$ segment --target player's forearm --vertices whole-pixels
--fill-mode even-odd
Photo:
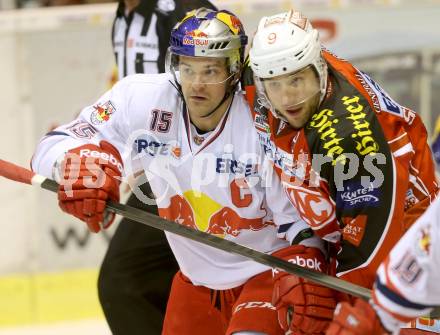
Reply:
[[[388,288],[382,283],[378,281],[373,291],[373,299],[372,304],[384,327],[388,330],[393,333],[412,320],[428,315],[431,311],[433,309],[428,306],[410,301],[398,293]]]
[[[440,291],[438,284],[440,278],[439,267],[440,251],[438,247],[440,211],[440,199],[436,199],[431,205],[394,247],[387,258],[381,265],[378,271],[374,291],[374,304],[383,321],[388,327],[429,314],[433,306],[437,306],[440,302]]]
[[[67,151],[71,149],[79,146],[85,143],[84,141],[73,138],[67,135],[54,135],[52,136],[48,136],[42,139],[38,145],[32,158],[31,165],[32,170],[46,177],[53,179],[55,178],[55,169],[57,162],[61,162],[62,159]]]

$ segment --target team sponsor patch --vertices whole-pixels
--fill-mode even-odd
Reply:
[[[318,188],[314,191],[300,186],[292,187],[288,186],[287,193],[290,200],[306,223],[308,223],[312,229],[316,230],[321,228],[332,221],[336,220],[335,206],[327,196]]]
[[[431,240],[430,227],[429,225],[421,228],[418,233],[417,243],[416,252],[420,255],[428,256],[430,252],[431,244]]]
[[[417,319],[412,321],[406,326],[401,328],[413,328],[422,330],[427,331],[426,333],[429,334],[439,334],[440,332],[440,320],[431,318],[419,318]],[[424,333],[426,332],[420,332],[420,333]]]
[[[356,183],[351,183],[344,187],[344,191],[337,193],[336,202],[338,208],[344,208],[349,209],[365,207],[375,207],[379,206],[379,201],[380,193],[379,189],[372,186],[366,188],[360,184]]]
[[[268,123],[268,119],[266,115],[262,114],[256,114],[254,120],[254,124],[257,129],[261,131],[270,133],[270,128]]]
[[[91,114],[90,119],[92,123],[92,124],[97,125],[101,124],[110,120],[111,116],[116,110],[111,101],[108,101],[104,103],[92,107],[95,109]]]
[[[344,225],[343,232],[342,230],[343,239],[356,246],[359,246],[363,238],[365,232],[365,228],[367,220],[367,215],[359,215],[354,218],[352,217],[342,217],[342,221]]]
[[[154,157],[159,155],[164,156],[171,155],[175,158],[179,158],[181,155],[181,149],[179,145],[176,141],[171,141],[168,143],[164,143],[159,141],[152,136],[146,135],[137,137],[134,141],[134,151],[138,154],[147,154]]]
[[[250,162],[246,163],[232,158],[218,157],[216,159],[216,172],[220,174],[237,174],[246,177],[258,174],[258,165]]]
[[[404,117],[404,108],[396,102],[383,90],[381,86],[377,83],[365,73],[359,71],[356,75],[357,78],[368,93],[372,99],[374,107],[378,111],[383,111],[387,112],[392,113],[399,116]]]
[[[182,43],[185,45],[190,45],[207,46],[209,42],[207,38],[208,36],[207,34],[200,30],[196,29],[191,31],[187,32],[183,39]]]
[[[345,119],[350,120],[353,126],[354,132],[350,135],[354,140],[356,144],[356,151],[363,156],[372,153],[377,153],[379,150],[379,146],[374,138],[373,133],[370,128],[370,123],[366,119],[367,115],[364,109],[364,106],[359,96],[344,96],[342,98],[342,102],[346,109],[348,113]]]
[[[205,138],[205,137],[197,135],[194,135],[193,138],[195,144],[199,146],[204,142]]]
[[[309,20],[305,17],[303,16],[301,12],[295,11],[293,11],[291,16],[290,18],[290,22],[296,25],[303,30],[307,30],[306,29],[309,24]]]
[[[305,178],[305,169],[304,164],[297,164],[293,158],[293,154],[287,152],[277,147],[270,139],[269,135],[262,132],[258,132],[259,140],[265,154],[268,159],[273,162],[275,166],[279,167],[285,175],[292,177],[296,177],[302,180]]]
[[[416,204],[418,200],[414,193],[415,192],[411,189],[408,189],[406,193],[405,202],[405,210],[407,210]]]
[[[336,125],[341,121],[336,116],[334,110],[328,109],[324,109],[313,115],[307,127],[313,131],[319,138],[325,151],[326,156],[332,159],[332,165],[335,166],[339,162],[345,164],[347,158],[344,152],[344,137],[339,133]]]

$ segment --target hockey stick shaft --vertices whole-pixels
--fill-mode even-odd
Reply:
[[[124,217],[137,222],[145,224],[151,227],[179,235],[201,243],[230,253],[234,253],[251,259],[259,263],[272,268],[277,268],[287,272],[312,281],[327,287],[365,299],[370,299],[371,291],[365,288],[328,275],[310,270],[284,260],[235,243],[231,241],[169,221],[152,214],[124,204],[108,201],[106,207],[110,210]],[[0,159],[0,176],[19,182],[34,185],[38,185],[42,188],[53,192],[57,192],[59,184],[53,180],[44,177],[24,168]]]

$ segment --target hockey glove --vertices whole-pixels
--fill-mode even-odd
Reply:
[[[87,144],[70,150],[66,155],[61,165],[61,180],[58,194],[59,206],[63,211],[72,215],[87,223],[89,230],[93,232],[100,232],[101,226],[106,229],[114,220],[115,214],[105,210],[106,201],[110,199],[115,202],[119,202],[119,191],[120,179],[123,167],[122,168],[121,158],[116,148],[106,141],[101,141],[99,147],[92,144]]]
[[[280,325],[283,330],[287,332],[289,330],[295,334],[324,334],[329,324],[333,317],[333,313],[337,303],[337,293],[333,290],[299,277],[287,273],[283,271],[273,270],[274,285],[273,298],[273,304],[276,308]],[[319,249],[300,245],[293,245],[273,255],[303,267],[320,272],[326,273],[327,265],[323,254]]]
[[[339,303],[335,311],[334,318],[325,335],[374,335],[389,334],[382,325],[373,307],[367,302],[361,299],[357,299],[354,306],[347,302]]]

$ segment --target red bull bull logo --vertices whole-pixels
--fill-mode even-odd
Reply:
[[[91,115],[90,119],[93,125],[101,124],[110,120],[111,115],[115,112],[115,109],[111,102],[112,101],[108,101],[103,104],[97,105],[92,107],[95,109],[91,114]]]
[[[202,31],[198,29],[194,29],[196,30],[188,31],[186,34],[186,36],[190,36],[194,38],[194,37],[199,38],[207,38],[208,36],[207,34]]]
[[[241,27],[241,23],[238,19],[238,18],[234,16],[224,12],[219,12],[216,17],[221,21],[226,24],[233,33],[237,35],[240,31]]]
[[[166,208],[159,208],[158,210],[161,217],[167,220],[176,222],[176,223],[195,229],[197,229],[195,222],[194,212],[188,202],[182,197],[178,195],[174,195],[170,200],[170,205]]]
[[[258,231],[274,223],[264,220],[264,217],[250,219],[241,217],[235,210],[229,207],[224,207],[203,193],[190,190],[185,192],[183,196],[175,195],[170,199],[170,205],[166,208],[159,208],[159,212],[160,216],[168,220],[223,238],[229,235],[236,237],[244,230]]]
[[[419,232],[418,247],[421,252],[426,255],[429,255],[431,244],[430,227],[425,227]]]

